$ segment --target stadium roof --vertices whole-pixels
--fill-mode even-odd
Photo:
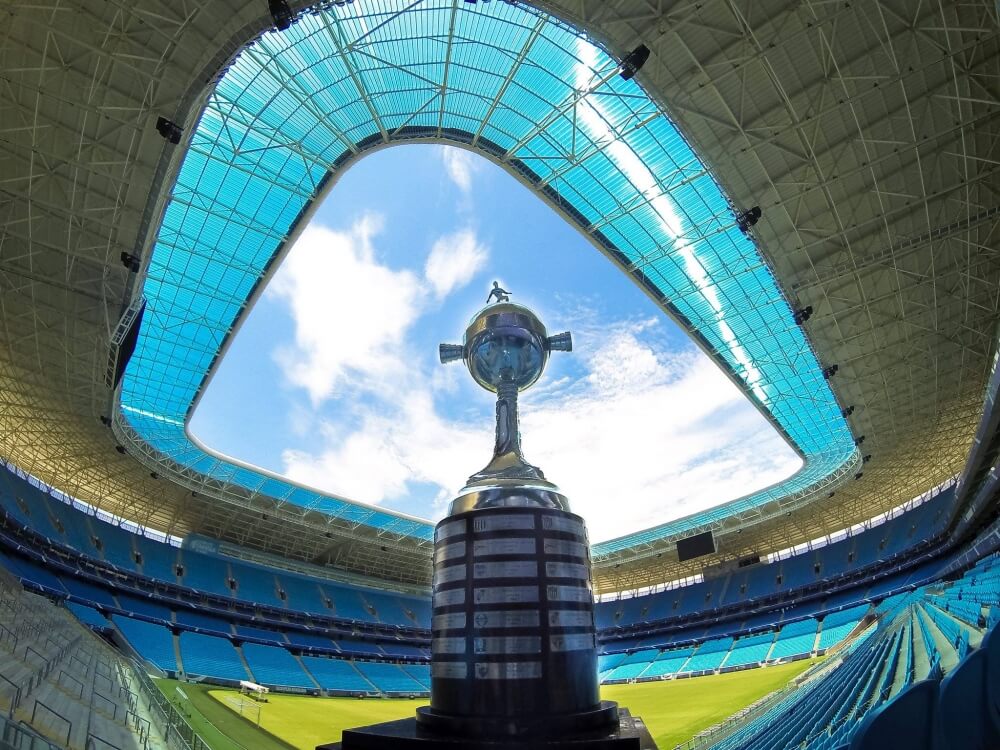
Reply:
[[[124,6],[84,0],[75,7],[16,4],[0,48],[4,87],[0,123],[0,265],[5,339],[2,450],[14,463],[98,506],[174,533],[200,532],[267,550],[409,581],[427,580],[427,524],[327,498],[206,454],[184,435],[184,422],[210,367],[317,194],[332,187],[337,171],[368,150],[403,140],[449,140],[480,151],[518,175],[618,262],[723,365],[802,453],[807,465],[790,481],[717,512],[601,545],[595,551],[599,589],[639,586],[691,572],[671,555],[671,537],[686,528],[714,527],[722,558],[772,551],[849,525],[909,499],[960,470],[981,404],[997,316],[997,257],[998,18],[991,2],[913,8],[906,1],[851,4],[761,2],[748,14],[726,0],[672,4],[668,12],[646,2],[572,2],[548,6],[619,58],[642,40],[653,52],[635,83],[620,80],[615,59],[579,40],[572,28],[517,3],[469,4],[455,0],[329,4],[281,33],[269,32],[265,9],[214,1],[191,7],[145,0]],[[97,420],[114,406],[103,372],[121,308],[143,293],[149,304],[111,433]],[[765,215],[754,231],[762,256],[738,231],[717,180],[737,208],[760,204]],[[154,130],[159,115],[185,126],[180,146],[167,145]],[[132,276],[118,261],[122,251],[142,258],[142,276]],[[803,335],[788,304],[815,308]],[[874,456],[855,483],[860,452]],[[828,385],[819,371],[832,363],[840,368]],[[840,407],[855,406],[848,428]]]

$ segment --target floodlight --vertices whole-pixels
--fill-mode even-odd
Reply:
[[[175,145],[179,143],[184,129],[174,122],[162,116],[156,120],[156,129],[159,134],[170,143]]]
[[[741,212],[736,215],[736,220],[737,226],[742,233],[747,234],[750,228],[756,225],[762,215],[762,210],[758,205]]]
[[[275,27],[280,31],[288,29],[294,19],[294,15],[289,6],[287,0],[268,0],[268,9]]]
[[[650,54],[649,48],[644,44],[640,44],[622,60],[620,67],[622,80],[630,80],[641,69],[647,60]]]
[[[798,325],[805,323],[811,316],[813,312],[813,307],[809,305],[794,312],[793,316],[794,322]]]
[[[121,252],[120,259],[122,264],[132,272],[137,273],[140,268],[140,258],[137,256],[127,252]]]

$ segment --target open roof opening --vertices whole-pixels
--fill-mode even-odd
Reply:
[[[207,449],[234,457],[331,494],[437,521],[467,476],[485,464],[492,449],[493,401],[458,369],[437,364],[437,343],[458,337],[471,314],[482,306],[493,278],[539,312],[552,330],[572,329],[576,344],[573,356],[553,359],[543,381],[522,398],[525,451],[568,495],[600,541],[703,510],[783,480],[801,466],[801,459],[717,366],[625,276],[593,249],[580,233],[503,170],[471,152],[447,146],[412,145],[371,154],[346,172],[317,210],[238,331],[191,418],[190,431]]]

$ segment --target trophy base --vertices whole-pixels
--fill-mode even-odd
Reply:
[[[619,721],[609,728],[587,730],[582,728],[571,729],[561,734],[536,737],[529,736],[498,738],[470,736],[466,734],[449,734],[430,728],[413,718],[345,730],[341,742],[318,746],[316,750],[535,750],[658,750],[656,745],[642,720],[629,714],[628,709],[617,709]],[[614,704],[602,702],[600,711],[614,708]]]

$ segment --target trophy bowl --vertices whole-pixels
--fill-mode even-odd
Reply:
[[[523,306],[508,302],[494,305],[481,311],[473,318],[465,334],[467,366],[474,380],[482,387],[496,393],[502,382],[511,383],[519,390],[525,390],[536,382],[544,370],[548,356],[546,328],[531,311]]]

